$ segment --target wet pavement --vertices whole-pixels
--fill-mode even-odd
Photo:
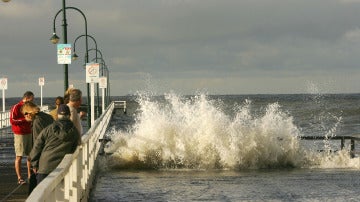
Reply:
[[[13,138],[13,134],[10,127],[0,129],[0,202],[11,201],[25,201],[27,197],[28,186],[27,184],[23,185],[17,185],[17,179],[14,167],[15,154],[14,149]],[[24,179],[27,176],[26,171],[26,161],[23,157],[22,168],[22,172]]]

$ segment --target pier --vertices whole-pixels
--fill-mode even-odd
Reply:
[[[28,185],[17,185],[16,176],[14,169],[14,157],[9,158],[4,157],[13,155],[13,135],[10,128],[5,126],[1,130],[1,146],[0,151],[2,155],[0,167],[1,177],[1,181],[0,202],[7,201],[88,201],[90,192],[96,177],[97,167],[97,157],[102,151],[103,145],[106,140],[106,134],[110,122],[114,115],[116,110],[126,113],[126,102],[120,101],[116,101],[111,103],[82,138],[82,143],[73,154],[66,155],[63,160],[55,170],[35,188],[29,197],[27,193],[28,189]],[[301,140],[310,140],[314,141],[327,139],[333,141],[339,141],[339,149],[344,148],[346,141],[350,141],[351,149],[350,154],[353,158],[355,155],[355,145],[356,141],[360,141],[359,135],[352,135],[350,136],[337,136],[329,138],[321,136],[303,136],[298,138]],[[27,167],[23,164],[22,168],[25,169]],[[24,169],[23,173],[26,173]]]

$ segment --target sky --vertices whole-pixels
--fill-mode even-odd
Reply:
[[[88,34],[94,38],[110,73],[110,95],[119,96],[147,91],[157,94],[173,92],[186,95],[202,92],[209,94],[271,94],[306,93],[360,93],[360,0],[109,0],[103,1],[85,0],[66,1],[67,7],[76,7],[86,15]],[[6,97],[18,97],[28,90],[32,90],[38,97],[41,92],[38,79],[44,76],[46,84],[42,87],[43,97],[55,97],[64,93],[64,66],[57,63],[56,45],[50,42],[55,21],[56,34],[62,38],[62,14],[54,20],[55,15],[62,7],[62,0],[12,0],[7,3],[0,1],[0,78],[7,77],[9,89],[5,90]],[[80,58],[69,65],[69,84],[86,92],[84,61],[85,61],[85,36],[76,41],[76,53]],[[85,33],[85,22],[80,12],[73,9],[67,9],[68,43],[73,44],[76,38]],[[96,49],[94,41],[89,38],[89,49]],[[89,60],[94,60],[96,51],[89,51]]]

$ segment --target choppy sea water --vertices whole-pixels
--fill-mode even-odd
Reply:
[[[127,115],[118,110],[114,115],[107,135],[113,140],[107,144],[105,150],[109,155],[100,156],[99,171],[89,201],[360,201],[359,157],[351,158],[349,154],[350,147],[347,141],[344,149],[340,151],[340,141],[331,140],[332,136],[355,135],[360,133],[360,94],[323,95],[319,94],[293,95],[236,95],[212,96],[201,94],[194,96],[180,96],[173,93],[163,96],[153,96],[143,95],[115,98],[127,101]],[[297,137],[309,135],[327,136],[329,140],[301,140]],[[356,147],[357,154],[360,147]]]

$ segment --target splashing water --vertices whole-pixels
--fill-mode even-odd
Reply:
[[[252,102],[246,99],[242,104],[234,106],[234,115],[230,117],[222,110],[223,104],[221,100],[210,100],[202,94],[186,99],[172,93],[165,96],[165,101],[152,101],[148,96],[140,95],[138,99],[139,109],[135,124],[127,131],[113,131],[111,135],[112,143],[106,146],[105,152],[112,153],[110,165],[114,167],[125,168],[148,168],[155,169],[178,168],[203,169],[249,169],[295,167],[358,167],[358,159],[355,164],[350,158],[346,150],[336,153],[320,153],[306,150],[301,146],[299,138],[300,130],[294,125],[292,117],[281,110],[281,106],[277,103],[270,104],[260,113],[251,112]]]

